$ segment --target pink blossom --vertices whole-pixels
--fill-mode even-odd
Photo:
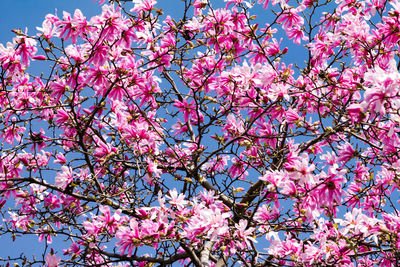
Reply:
[[[116,238],[121,240],[116,243],[117,246],[120,246],[119,250],[122,256],[124,254],[127,249],[128,255],[129,256],[131,256],[134,248],[139,246],[143,243],[141,243],[141,238],[140,234],[139,225],[137,221],[133,219],[131,219],[129,225],[129,227],[123,226],[119,227],[119,228],[116,234]]]
[[[258,2],[256,2],[260,4],[263,3],[263,8],[266,9],[267,9],[269,2],[269,0],[258,0]]]
[[[88,46],[78,45],[68,45],[65,49],[65,51],[68,57],[72,59],[76,62],[84,62],[88,53]],[[100,62],[104,60],[105,63],[104,54],[105,52],[102,50],[100,50],[96,52],[96,58],[93,58],[92,61],[95,60],[95,62]]]
[[[179,120],[172,126],[173,131],[174,129],[174,134],[178,136],[180,136],[184,133],[188,131],[188,128],[186,124],[185,123],[181,123],[183,122]]]
[[[49,86],[52,91],[51,96],[54,97],[57,102],[60,101],[60,100],[64,93],[67,87],[66,83],[64,79],[61,79],[57,76],[55,76],[56,80],[52,82],[50,82]]]
[[[286,30],[287,35],[289,38],[290,39],[294,39],[294,43],[295,43],[300,46],[301,40],[306,41],[308,41],[308,37],[304,35],[303,29],[302,31],[299,27],[293,26],[295,27]]]
[[[343,235],[351,231],[355,234],[362,234],[366,236],[368,232],[368,225],[372,225],[376,223],[375,222],[372,218],[368,218],[365,214],[363,214],[361,209],[355,208],[354,208],[351,213],[349,212],[344,215],[345,219],[336,219],[336,222],[340,223],[340,225],[346,227],[341,231],[343,231]]]
[[[116,149],[112,144],[103,142],[104,141],[97,137],[95,137],[95,142],[97,143],[97,147],[96,147],[94,156],[98,157],[99,158],[105,158],[103,157],[109,156],[117,151]]]
[[[313,176],[313,172],[315,169],[315,165],[313,164],[309,165],[309,159],[308,155],[304,153],[300,158],[293,161],[293,163],[289,163],[285,164],[285,167],[287,171],[291,173],[290,176],[292,179],[297,180],[302,184],[306,183],[307,185],[308,183],[312,184],[317,182],[317,177]]]
[[[178,193],[175,188],[174,190],[170,190],[169,193],[170,196],[166,198],[168,198],[170,199],[169,202],[171,205],[177,207],[178,211],[179,210],[183,209],[187,202],[185,199],[185,195],[181,194],[178,195]]]
[[[136,12],[140,14],[142,12],[144,12],[151,11],[154,6],[157,2],[156,0],[133,0],[134,5],[135,5],[133,9],[129,10],[132,12]]]
[[[286,11],[283,11],[280,15],[277,20],[278,23],[283,23],[283,28],[286,29],[290,29],[294,27],[295,26],[302,26],[304,23],[304,19],[296,13],[297,11],[293,9],[290,9]]]
[[[45,19],[42,24],[42,27],[36,27],[36,29],[42,32],[42,36],[43,36],[48,39],[52,38],[56,33],[56,23],[60,21],[61,20],[57,17],[51,14],[47,14],[49,15],[46,15]]]
[[[226,4],[205,0],[184,1],[182,17],[165,16],[155,0],[134,0],[131,14],[123,2],[102,6],[101,13],[87,20],[79,9],[72,14],[64,12],[62,18],[48,14],[35,37],[16,29],[13,42],[0,46],[0,112],[2,148],[0,159],[0,207],[10,211],[2,212],[5,225],[1,233],[11,233],[13,238],[35,233],[40,241],[52,242],[54,238],[72,240],[63,250],[62,262],[72,265],[173,265],[178,263],[215,266],[222,262],[240,265],[313,266],[391,265],[400,247],[400,221],[397,215],[400,165],[400,76],[398,63],[400,0],[387,1],[339,0],[324,7],[320,2],[308,0],[299,3],[282,0],[272,0],[273,9],[262,13],[260,8],[268,9],[269,0],[224,0]],[[59,266],[61,261],[52,251],[41,256],[48,266]],[[37,75],[32,62],[50,67],[44,74]],[[291,59],[301,54],[300,62]]]
[[[55,267],[59,266],[59,261],[60,263],[61,259],[60,257],[56,257],[56,255],[54,254],[48,254],[45,259],[45,260],[47,267]]]
[[[36,54],[37,50],[36,46],[36,42],[34,39],[25,37],[19,37],[15,40],[18,44],[18,46],[16,50],[16,55],[21,55],[22,61],[23,66],[28,67],[29,65],[29,59],[33,57]]]
[[[183,117],[185,122],[188,122],[190,117],[191,116],[195,116],[195,107],[193,106],[194,102],[193,100],[193,102],[189,104],[186,99],[181,100],[183,101],[177,100],[175,100],[175,102],[174,106],[180,109],[178,110],[183,113]]]
[[[25,132],[25,128],[17,125],[13,126],[10,126],[5,129],[3,133],[1,133],[1,137],[4,138],[4,141],[10,144],[14,144],[15,140],[19,143],[22,140],[21,135],[21,134]]]
[[[65,157],[62,153],[58,153],[56,156],[56,160],[55,158],[54,163],[58,163],[62,164],[62,165],[66,163],[66,161]]]
[[[72,169],[71,167],[63,166],[61,168],[62,172],[58,172],[55,178],[55,186],[63,190],[73,181],[74,174]]]
[[[229,114],[227,117],[225,126],[222,129],[222,131],[226,131],[231,135],[237,135],[241,134],[244,130],[243,123],[240,117],[237,117],[233,114]]]
[[[247,228],[248,224],[247,220],[241,219],[238,224],[235,224],[235,228],[237,229],[235,233],[236,237],[240,240],[244,240],[247,246],[251,246],[250,243],[253,242],[258,242],[250,235],[253,235],[254,231],[254,228],[252,227],[248,227]]]
[[[351,158],[352,159],[355,154],[355,151],[351,145],[352,144],[346,143],[338,147],[339,149],[339,155],[338,160],[344,164],[348,162]]]
[[[295,122],[299,121],[300,117],[297,112],[290,108],[290,109],[287,110],[285,116],[286,121],[288,121],[290,123],[297,123]]]
[[[229,172],[232,177],[236,177],[243,180],[248,176],[248,172],[246,169],[247,165],[245,161],[241,157],[240,159],[236,158],[234,158],[231,160],[233,164],[229,170]]]
[[[63,250],[65,256],[66,255],[78,255],[82,253],[83,251],[80,249],[78,244],[74,242],[74,243],[71,244],[70,248],[66,249]]]
[[[333,173],[326,176],[323,172],[319,178],[319,179],[324,182],[317,188],[317,197],[319,200],[319,204],[321,205],[325,205],[329,207],[331,207],[336,203],[340,203],[342,195],[342,185],[346,180],[342,174],[343,173],[339,173],[337,174]]]
[[[61,207],[61,200],[55,195],[51,193],[49,193],[49,195],[44,198],[44,205],[48,207],[50,209],[57,209]]]
[[[106,63],[107,59],[108,48],[104,45],[97,45],[93,50],[93,55],[90,60],[91,63],[96,67],[100,67],[104,65]],[[80,60],[77,61],[81,61],[81,58]]]
[[[78,36],[84,37],[84,34],[87,29],[87,24],[86,17],[84,17],[82,13],[79,9],[76,9],[72,18],[70,13],[64,11],[63,14],[63,20],[58,21],[55,25],[59,28],[57,31],[59,37],[64,37],[65,34],[65,40],[68,40],[70,37],[72,42],[74,45],[77,41]]]
[[[363,111],[364,109],[361,104],[351,104],[347,109],[353,123],[354,122],[360,122],[362,118]]]

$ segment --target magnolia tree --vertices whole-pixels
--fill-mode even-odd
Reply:
[[[33,255],[17,253],[1,261],[30,265],[165,266],[169,265],[206,266],[340,266],[394,266],[400,262],[399,172],[400,168],[400,75],[399,71],[400,1],[343,0],[332,1],[234,0],[230,1],[184,0],[179,15],[169,16],[157,7],[156,0],[105,3],[101,0],[102,13],[89,19],[78,10],[73,14],[47,15],[38,34],[31,36],[19,30],[12,42],[0,46],[1,85],[0,98],[1,133],[0,183],[2,227],[0,233],[4,237],[21,239],[32,233],[43,245],[43,252]],[[41,75],[34,74],[38,64],[48,68]],[[289,54],[297,54],[295,63],[290,61]]]

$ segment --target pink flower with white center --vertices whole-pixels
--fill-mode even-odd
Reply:
[[[335,219],[335,222],[340,224],[340,225],[345,227],[342,231],[343,234],[347,234],[348,232],[352,232],[355,234],[367,234],[368,232],[368,225],[375,224],[375,221],[371,218],[362,213],[362,209],[354,208],[351,213],[349,212],[348,212],[344,215],[345,219]]]
[[[156,0],[134,0],[132,1],[134,4],[134,8],[129,11],[131,12],[135,12],[139,14],[143,12],[151,11],[157,2]]]
[[[277,20],[277,23],[283,23],[283,28],[285,29],[289,29],[294,27],[295,26],[300,26],[304,24],[304,19],[295,12],[297,12],[296,10],[292,8],[292,9],[284,11],[281,13]]]
[[[141,238],[142,240],[142,238],[140,234],[139,225],[137,221],[133,219],[131,219],[129,225],[131,227],[120,226],[116,234],[116,238],[121,240],[116,243],[117,246],[120,246],[119,250],[121,253],[121,255],[124,255],[126,250],[128,250],[128,256],[131,256],[134,248],[139,246],[143,244]]]
[[[96,236],[103,230],[103,226],[101,222],[100,222],[95,219],[91,222],[92,221],[87,221],[83,222],[83,225],[88,234],[95,236]]]
[[[313,171],[315,170],[315,165],[313,164],[309,165],[309,159],[308,155],[304,153],[300,158],[295,160],[291,163],[286,163],[285,166],[286,169],[289,173],[289,177],[293,179],[293,180],[297,180],[302,184],[313,184],[317,183],[317,179],[318,178],[313,175]]]
[[[201,165],[201,170],[212,173],[214,175],[216,171],[222,172],[225,167],[230,157],[226,155],[219,155],[215,158],[211,159],[202,166]]]
[[[180,136],[184,133],[188,131],[188,128],[185,122],[184,124],[182,121],[178,120],[172,127],[174,134],[174,135],[179,137]]]
[[[180,210],[184,208],[184,206],[189,202],[185,200],[185,195],[183,194],[178,194],[177,190],[174,187],[174,189],[169,191],[169,195],[171,195],[166,197],[169,199],[170,199],[169,202],[171,205],[177,207],[178,210]]]
[[[350,143],[346,142],[346,143],[338,147],[339,149],[339,155],[337,159],[344,164],[345,164],[351,159],[352,159],[355,153],[355,151],[351,145]]]
[[[155,177],[159,178],[162,172],[161,169],[158,168],[158,163],[153,160],[149,158],[146,159],[148,175],[152,177],[154,176]]]
[[[188,227],[184,230],[186,230],[186,234],[189,239],[194,239],[198,235],[205,234],[209,237],[211,241],[217,241],[219,237],[223,236],[227,233],[229,229],[228,224],[228,218],[231,217],[231,214],[227,212],[222,212],[221,209],[214,207],[211,209],[205,207],[199,206],[195,216],[192,217],[188,223]]]
[[[400,75],[397,69],[395,59],[391,58],[388,63],[389,67],[384,70],[379,67],[376,67],[367,71],[364,76],[365,82],[368,86],[365,92],[364,100],[361,104],[363,108],[370,110],[374,114],[378,114],[382,115],[386,114],[386,110],[385,103],[390,102],[393,100],[392,98],[398,95],[399,91],[400,81]]]
[[[347,181],[341,173],[335,174],[330,174],[326,175],[323,171],[320,176],[320,180],[324,181],[317,189],[318,194],[316,194],[320,205],[325,205],[329,207],[333,206],[336,203],[340,203],[341,198],[342,194],[342,184]]]
[[[244,132],[243,122],[241,118],[238,116],[237,118],[235,114],[230,113],[227,117],[225,126],[222,129],[222,131],[226,131],[231,135],[239,135]]]
[[[111,214],[110,207],[101,205],[99,208],[99,210],[103,213],[102,215],[97,217],[98,221],[102,222],[109,232],[110,234],[114,234],[117,228],[119,223],[121,220],[121,215],[120,217],[121,211],[122,210],[117,210],[112,216]]]
[[[158,84],[160,80],[156,77],[152,77],[150,73],[148,72],[145,74],[147,75],[146,80],[147,78],[149,82],[142,86],[140,92],[138,91],[141,101],[139,105],[141,107],[146,104],[147,105],[151,105],[152,108],[156,108],[157,104],[155,100],[154,95],[158,93],[162,93],[162,92]]]
[[[332,152],[329,152],[329,151],[324,154],[320,156],[320,159],[327,163],[329,165],[333,166],[335,163],[336,165],[337,159],[336,155]]]
[[[55,121],[59,126],[60,124],[60,128],[63,129],[69,126],[65,125],[64,124],[68,122],[70,118],[69,115],[69,110],[59,109],[58,108],[57,113],[55,116]],[[61,99],[61,94],[60,97]]]
[[[71,167],[63,166],[61,167],[62,173],[58,172],[55,178],[55,186],[63,190],[73,181],[73,175],[74,175],[73,171]]]
[[[50,209],[56,209],[61,207],[61,200],[55,195],[51,193],[49,193],[49,195],[44,198],[45,205],[44,203],[44,205]]]
[[[268,189],[274,190],[277,186],[277,188],[281,188],[283,183],[285,183],[285,180],[287,180],[288,176],[286,172],[282,170],[275,170],[273,171],[266,171],[266,172],[263,176],[259,177],[259,180],[266,181],[270,183],[268,186]]]
[[[40,35],[41,35],[47,39],[49,39],[53,37],[56,33],[56,29],[55,24],[61,20],[57,17],[51,14],[47,14],[49,15],[46,15],[45,19],[42,24],[42,27],[36,27],[37,30],[42,32],[42,34],[37,34]]]
[[[201,193],[200,191],[200,199],[205,202],[206,205],[210,205],[214,203],[216,198],[215,193],[216,192],[212,191],[213,190],[208,191],[204,189]]]
[[[257,243],[257,241],[252,237],[250,236],[253,234],[254,230],[254,228],[252,227],[247,228],[248,222],[247,220],[241,219],[239,222],[239,224],[235,224],[235,228],[236,230],[235,235],[239,240],[243,240],[247,245],[247,246],[251,246],[250,241]]]
[[[87,56],[88,56],[89,51],[88,50],[89,47],[88,46],[80,45],[70,45],[65,48],[65,51],[68,56],[69,57],[73,59],[77,62],[83,62],[85,61]],[[94,60],[93,56],[91,59]],[[73,85],[71,84],[71,86],[75,86]]]
[[[98,45],[94,48],[93,53],[93,55],[90,60],[91,63],[97,68],[101,67],[102,66],[106,63],[107,59],[107,54],[109,49],[107,46],[103,45]]]
[[[12,223],[12,227],[15,228],[19,228],[25,231],[28,231],[28,225],[31,221],[30,217],[29,217],[25,215],[21,216],[14,212],[8,212],[10,216],[10,219],[5,220],[8,221]]]
[[[268,98],[273,101],[275,101],[280,97],[284,98],[285,100],[289,101],[290,97],[288,93],[289,89],[289,85],[280,83],[278,84],[276,84],[274,83],[270,85],[268,91]]]
[[[240,159],[236,158],[236,157],[231,160],[233,164],[229,170],[229,174],[233,177],[237,177],[238,179],[245,180],[245,179],[248,175],[248,171],[245,169],[248,168],[248,164],[246,162],[243,158],[243,156],[242,155]]]
[[[36,40],[32,39],[33,38],[21,37],[17,37],[17,39],[15,39],[18,44],[16,51],[16,55],[21,55],[23,65],[27,67],[29,66],[29,59],[33,57],[36,53],[37,51],[36,44]]]
[[[82,251],[77,243],[72,243],[70,247],[71,248],[65,249],[63,251],[65,256],[66,255],[74,255],[72,254],[78,255],[82,253],[84,251]]]
[[[77,41],[77,37],[79,36],[84,37],[84,34],[88,27],[87,26],[87,22],[86,17],[83,16],[82,12],[78,9],[76,9],[73,18],[72,18],[70,13],[64,11],[63,14],[63,20],[58,21],[56,22],[56,26],[60,28],[57,31],[59,37],[63,37],[65,33],[65,40],[67,40],[71,37],[71,41],[74,45]]]
[[[297,112],[291,108],[289,108],[285,113],[285,120],[290,123],[297,123],[295,122],[299,121],[300,117],[298,113],[299,112]]]
[[[196,111],[196,109],[194,105],[194,100],[189,104],[186,99],[184,99],[181,101],[176,99],[174,105],[172,106],[179,108],[179,111],[183,113],[183,116],[185,123],[189,121],[189,118],[194,116]]]
[[[116,153],[117,150],[112,144],[108,143],[104,143],[100,138],[96,137],[95,136],[95,141],[98,147],[95,150],[95,154],[93,155],[101,159],[113,153]],[[105,136],[104,138],[106,138]]]
[[[61,79],[57,76],[55,76],[55,81],[49,83],[49,87],[51,91],[51,97],[55,98],[55,101],[59,101],[63,95],[67,87],[66,82],[64,79]],[[62,109],[59,110],[59,111],[60,112]]]
[[[60,153],[59,153],[55,156],[56,160],[55,158],[54,163],[56,163],[65,164],[66,162],[66,160],[64,154]]]
[[[119,8],[115,8],[114,5],[103,5],[102,8],[102,15],[94,17],[90,20],[90,23],[98,27],[102,27],[101,39],[103,38],[108,41],[113,42],[117,39],[121,38],[120,36],[121,32],[125,32],[128,28],[129,23],[122,18],[121,13]]]
[[[13,125],[6,128],[3,133],[0,134],[1,137],[5,139],[3,140],[9,144],[14,144],[15,140],[19,143],[20,143],[22,139],[21,135],[25,132],[25,128],[17,125]]]
[[[363,116],[362,115],[364,111],[364,109],[361,104],[351,104],[347,109],[348,112],[352,122],[360,122]]]
[[[304,33],[299,26],[296,27],[295,25],[294,27],[286,30],[287,35],[289,38],[290,39],[294,39],[294,41],[293,42],[298,45],[300,45],[301,41],[301,40],[306,41],[308,41],[308,37],[304,35]]]
[[[254,216],[255,221],[256,221],[261,224],[267,224],[269,221],[275,217],[271,216],[271,208],[266,205],[263,205],[257,209],[257,211]]]
[[[60,263],[61,259],[60,257],[56,257],[56,255],[52,254],[48,254],[45,259],[45,260],[47,267],[55,267],[59,266],[59,261]]]

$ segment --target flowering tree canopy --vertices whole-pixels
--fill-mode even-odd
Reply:
[[[3,221],[0,234],[18,239],[32,233],[45,245],[43,253],[34,256],[22,254],[1,261],[32,265],[165,266],[175,264],[191,266],[375,266],[393,266],[400,262],[400,224],[399,203],[400,175],[400,75],[399,71],[400,1],[360,0],[302,0],[232,0],[228,1],[184,0],[180,17],[165,15],[154,0],[135,0],[131,3],[101,0],[102,14],[87,19],[79,9],[73,14],[47,15],[37,34],[32,36],[16,29],[13,41],[0,46],[1,87],[0,92],[1,145],[0,166],[0,210]],[[35,73],[38,64],[48,68],[41,74]],[[288,56],[298,54],[295,62]]]

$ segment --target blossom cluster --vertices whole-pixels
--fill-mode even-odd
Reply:
[[[134,0],[133,5],[101,0],[102,14],[87,19],[80,10],[60,16],[48,14],[34,37],[15,29],[16,38],[5,45],[0,44],[0,137],[2,141],[0,161],[0,211],[4,226],[0,230],[1,235],[35,234],[48,247],[62,237],[66,246],[33,258],[15,258],[26,264],[65,265],[140,266],[180,264],[198,266],[395,266],[400,260],[399,172],[400,168],[400,65],[399,61],[400,1],[338,0],[334,3],[330,1],[230,0],[217,9],[210,0],[185,1],[182,19],[164,15],[156,0]],[[34,69],[40,64],[49,65],[51,70],[36,76]],[[292,54],[299,54],[304,63],[291,61]]]

